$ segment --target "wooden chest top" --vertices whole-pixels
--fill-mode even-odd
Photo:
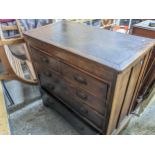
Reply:
[[[155,27],[153,27],[149,26],[149,23],[155,23],[155,21],[153,20],[148,20],[141,22],[137,24],[133,25],[133,27],[136,27],[149,30],[154,31],[155,31]]]
[[[83,25],[71,22],[66,21],[63,21],[48,25],[23,33],[27,36],[55,46],[77,55],[79,55],[85,58],[96,62],[106,66],[112,68],[117,71],[121,71],[123,70],[135,61],[138,57],[142,56],[145,52],[151,48],[154,42],[152,39],[151,39],[135,36],[123,34],[106,30]]]

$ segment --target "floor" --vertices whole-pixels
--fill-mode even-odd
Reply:
[[[34,135],[75,135],[79,133],[66,121],[56,112],[42,105],[42,101],[41,99],[37,101],[30,104],[18,111],[14,112],[10,115],[10,119],[12,130],[12,134],[27,135],[27,134]],[[140,135],[151,134],[155,134],[155,88],[152,92],[151,97],[148,98],[149,102],[149,104],[142,114],[138,118],[137,116],[133,116],[127,128],[122,131],[121,134],[126,135]]]
[[[67,122],[56,112],[53,110],[46,107],[42,104],[42,100],[41,99],[37,101],[36,101],[31,104],[30,104],[22,109],[12,113],[11,115],[10,113],[10,119],[12,130],[12,134],[23,135],[47,135],[69,135],[78,134],[76,130]]]
[[[143,105],[144,107],[149,103],[147,107],[145,108],[143,112],[139,117],[135,116],[132,118],[129,124],[125,130],[121,132],[123,133],[120,134],[129,135],[155,135],[155,87],[154,89],[149,97],[145,100]]]
[[[16,106],[12,106],[14,107],[10,109],[13,110],[15,110],[19,108],[24,104],[29,104],[30,102],[35,100],[41,97],[40,94],[40,92],[38,86],[34,85],[31,85],[23,83],[19,81],[13,80],[9,80],[11,81],[4,81],[5,86],[15,105]],[[4,67],[0,61],[0,74],[4,72]],[[7,100],[7,96],[6,98],[6,104],[9,106],[11,103]],[[6,95],[5,92],[4,94]]]

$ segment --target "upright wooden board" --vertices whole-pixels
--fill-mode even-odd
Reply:
[[[0,135],[9,135],[10,133],[10,129],[9,125],[8,116],[7,112],[4,98],[2,86],[0,81]]]

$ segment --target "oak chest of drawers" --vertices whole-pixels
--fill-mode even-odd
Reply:
[[[59,100],[64,104],[80,118],[102,134],[110,134],[116,130],[125,121],[127,116],[130,114],[132,105],[136,97],[140,82],[143,76],[144,71],[148,62],[148,58],[154,42],[150,39],[142,38],[134,36],[126,35],[97,28],[90,27],[75,23],[63,21],[23,33],[29,47],[34,66],[38,77],[41,88]]]
[[[151,89],[155,82],[155,46],[153,50],[152,49],[152,54],[150,56],[149,62],[147,68],[145,72],[145,74],[142,85],[141,86],[140,92],[139,93],[139,97],[137,97],[141,100],[145,99],[149,94]],[[150,23],[154,23],[155,25],[155,20],[148,20],[144,21],[140,23],[133,25],[132,30],[132,34],[134,35],[150,38],[155,39],[155,26],[153,27],[149,26]]]

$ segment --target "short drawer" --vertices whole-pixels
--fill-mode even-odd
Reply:
[[[62,63],[61,62],[61,66],[63,77],[76,85],[77,85],[77,86],[89,91],[90,92],[94,95],[98,97],[103,100],[106,100],[107,90],[107,84],[98,80],[93,77],[92,77],[86,73],[85,73],[74,68],[66,64]]]
[[[97,112],[104,116],[106,112],[106,106],[105,101],[103,101],[83,90],[79,88],[78,88],[64,80],[58,75],[55,73],[49,70],[39,71],[39,77],[42,87],[48,91],[56,94],[61,97],[63,96],[67,96],[68,98],[72,96],[76,101],[80,102],[89,106]]]
[[[106,112],[106,107],[104,101],[99,100],[98,98],[79,88],[77,88],[72,85],[68,83],[66,83],[63,85],[62,92],[63,92],[62,97],[64,96],[68,96],[66,97],[70,98],[70,96],[77,102],[83,104],[87,106],[87,104],[90,108],[103,116],[105,116]]]
[[[105,121],[105,117],[102,116],[97,113],[91,108],[85,104],[82,103],[78,101],[74,98],[71,95],[70,97],[65,95],[61,96],[61,97],[63,100],[64,101],[73,109],[82,116],[86,118],[89,121],[99,128],[102,129]]]
[[[59,61],[51,57],[46,54],[45,54],[38,49],[37,49],[33,47],[31,47],[31,51],[34,63],[35,63],[40,66],[44,65],[45,66],[50,68],[58,72],[60,72],[60,65]]]

